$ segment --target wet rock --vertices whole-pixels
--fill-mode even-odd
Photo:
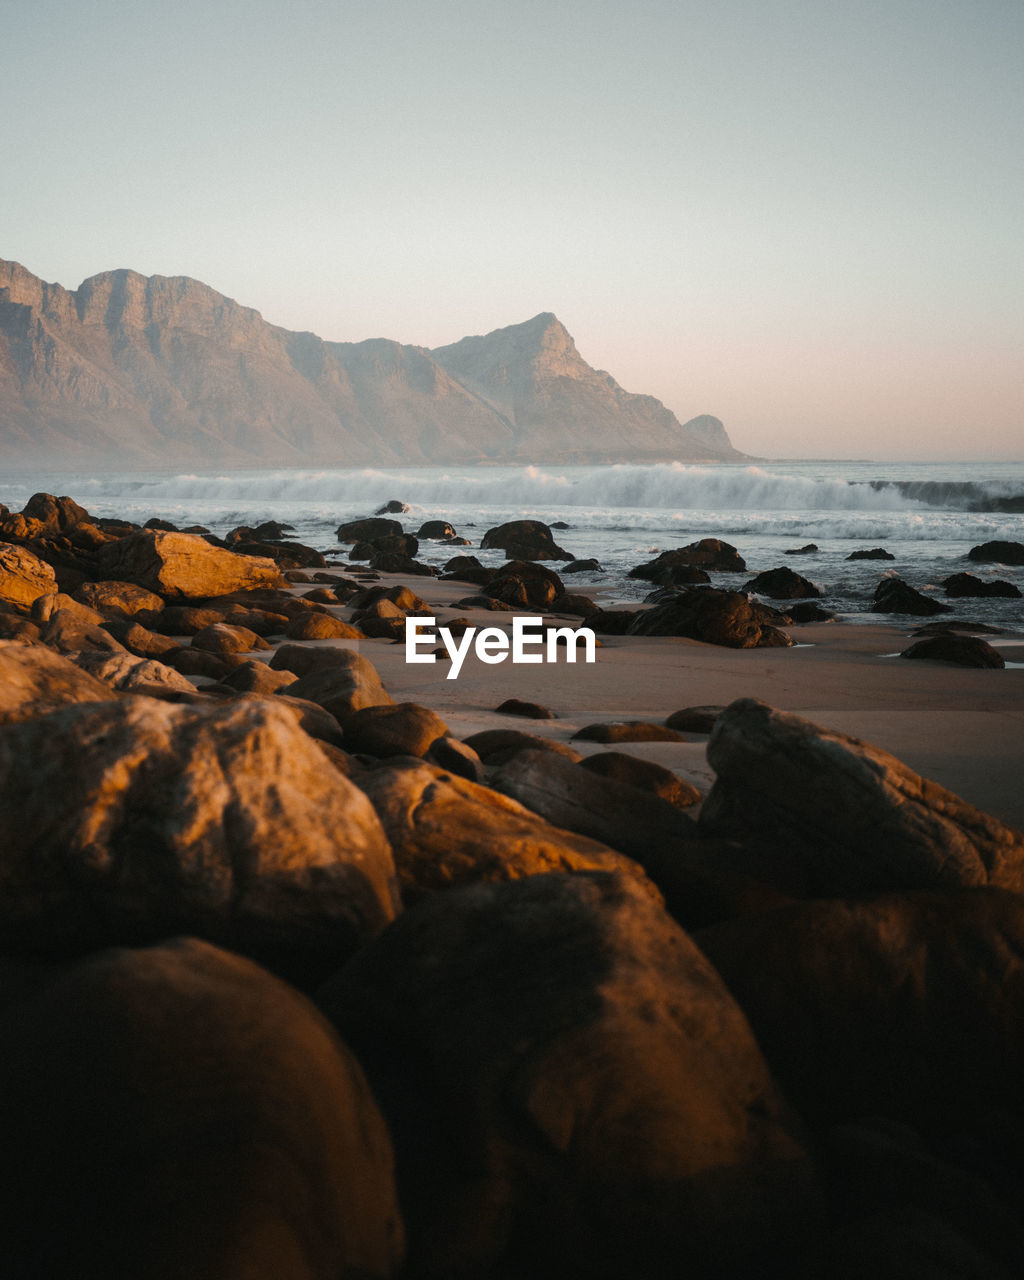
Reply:
[[[533,1277],[584,1276],[647,1280],[652,1277],[778,1274],[787,1249],[814,1231],[820,1215],[816,1176],[741,1012],[701,953],[658,906],[624,876],[560,875],[454,890],[417,905],[319,994],[320,1003],[362,1060],[392,1129],[412,1274],[427,1277],[509,1274],[502,1263],[514,1257],[513,1274]]]
[[[731,572],[744,572],[747,565],[735,547],[718,539],[702,539],[685,547],[663,552],[654,560],[631,569],[628,576],[654,581],[665,571],[677,567],[693,567]]]
[[[1024,544],[1012,541],[995,540],[973,547],[968,553],[968,559],[977,562],[992,562],[1019,566],[1024,564]]]
[[[727,647],[738,648],[789,646],[792,642],[789,637],[765,621],[744,593],[695,588],[638,613],[629,625],[628,634],[681,636]]]
[[[346,956],[391,919],[396,908],[394,869],[383,832],[364,796],[333,770],[290,712],[270,701],[238,701],[198,708],[131,696],[114,702],[68,707],[0,731],[0,915],[6,946],[40,952],[142,941],[188,931],[252,955]]]
[[[339,542],[354,543],[365,540],[402,534],[403,530],[400,521],[381,517],[372,517],[343,523],[336,529],[336,535]]]
[[[899,655],[904,658],[930,660],[951,663],[961,666],[977,668],[1004,669],[1005,662],[1001,654],[987,642],[979,637],[951,633],[926,638],[916,642]]]
[[[484,568],[478,558],[472,555],[459,555],[451,558],[444,564],[443,571],[445,575],[457,577],[464,571],[483,572]]]
[[[387,514],[400,514],[409,512],[411,509],[409,505],[400,500],[392,499],[376,510],[375,515],[379,516]]]
[[[287,584],[273,560],[241,555],[213,546],[203,538],[192,535],[150,530],[129,535],[106,544],[97,553],[98,568],[104,577],[128,581],[167,598],[197,598],[221,595],[234,591],[269,587],[280,588]]]
[[[921,593],[898,577],[886,577],[879,581],[871,608],[871,612],[909,614],[919,616],[928,616],[943,612],[951,612],[950,607]]]
[[[549,720],[557,718],[551,710],[537,703],[511,698],[506,700],[496,708],[497,713],[534,719]]]
[[[943,579],[942,585],[947,596],[951,598],[977,597],[1006,598],[1020,598],[1022,594],[1019,588],[1007,581],[996,579],[981,579],[969,573],[960,573]]]
[[[583,767],[599,776],[648,792],[679,809],[685,809],[699,802],[702,798],[700,791],[691,784],[680,778],[670,770],[654,762],[620,752],[604,751],[586,757],[580,762]]]
[[[601,566],[597,559],[592,558],[575,560],[562,567],[561,573],[601,572]]]
[[[550,526],[535,520],[520,520],[506,523],[488,530],[484,535],[480,544],[482,549],[501,548],[511,560],[563,560],[570,561],[574,558],[555,543]]]
[[[871,549],[863,549],[857,550],[849,554],[846,558],[847,561],[866,560],[895,560],[895,556],[883,548],[875,548]]]
[[[7,543],[0,543],[0,601],[27,610],[39,597],[57,592],[57,581],[53,568],[27,548]]]
[[[800,555],[816,553],[820,550],[816,543],[808,543],[801,547],[788,549],[783,552],[787,555]]]
[[[454,602],[454,606],[461,609],[466,608],[475,608],[498,612],[513,612],[513,606],[503,601],[482,595],[465,597]]]
[[[441,520],[432,520],[423,523],[417,533],[418,538],[434,540],[444,540],[453,539],[458,536],[456,530],[449,522]]]
[[[923,778],[881,749],[748,698],[733,702],[719,717],[707,747],[708,760],[718,775],[700,814],[702,826],[714,833],[741,839],[752,836],[773,843],[779,865],[766,858],[760,870],[766,880],[792,891],[815,896],[989,884],[1024,891],[1024,836],[937,784]]]
[[[603,743],[655,741],[678,742],[687,741],[682,733],[663,725],[646,721],[629,721],[625,722],[598,722],[584,726],[573,735],[573,739]]]
[[[743,590],[766,596],[772,599],[794,600],[820,597],[823,593],[816,585],[787,567],[779,567],[759,574],[745,585]]]
[[[346,717],[343,729],[343,746],[349,753],[384,758],[396,756],[424,756],[435,740],[448,734],[448,727],[442,719],[429,709],[413,702],[403,702],[392,705],[367,706]]]
[[[71,966],[22,974],[20,999],[0,983],[0,1143],[18,1171],[0,1202],[5,1274],[13,1280],[65,1277],[99,1280],[117,1276],[184,1277],[244,1276],[251,1280],[341,1276],[390,1277],[400,1268],[403,1235],[395,1191],[392,1151],[387,1129],[357,1062],[306,1000],[258,966],[195,939],[178,939],[148,950],[102,952]]]

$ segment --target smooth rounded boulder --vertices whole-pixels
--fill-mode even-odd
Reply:
[[[697,947],[635,883],[619,874],[542,875],[510,884],[474,886],[435,896],[404,915],[320,992],[317,1000],[361,1060],[392,1129],[412,1273],[426,1278],[501,1274],[554,1277],[586,1276],[609,1280],[766,1274],[816,1230],[820,1207],[812,1164],[740,1010]]]
[[[744,593],[739,592],[697,588],[680,593],[637,613],[627,626],[627,635],[678,636],[731,648],[788,647],[793,642],[786,634],[768,623]]]
[[[108,1280],[114,1277],[213,1280],[386,1280],[400,1269],[403,1246],[389,1135],[358,1064],[310,1003],[258,966],[194,939],[180,939],[147,950],[102,952],[62,971],[0,968],[0,1143],[12,1171],[0,1200],[5,1276],[15,1280]]]
[[[241,555],[213,545],[200,536],[148,529],[106,543],[96,554],[100,571],[105,577],[131,582],[166,598],[201,598],[224,595],[237,591],[286,587],[287,583],[273,560]]]

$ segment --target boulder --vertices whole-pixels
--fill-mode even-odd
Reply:
[[[39,597],[56,593],[58,589],[56,576],[52,567],[27,548],[8,543],[0,543],[0,602],[27,610]]]
[[[821,1218],[818,1185],[809,1157],[741,1012],[696,946],[634,882],[618,874],[543,875],[510,884],[478,885],[435,896],[410,911],[321,991],[317,999],[362,1061],[391,1128],[408,1237],[409,1273],[432,1280],[453,1276],[614,1277],[621,1279],[787,1275],[786,1253],[815,1233]]]
[[[867,899],[803,903],[741,920],[723,922],[697,934],[697,940],[749,1018],[773,1071],[797,1108],[819,1125],[878,1115],[938,1130],[945,1139],[981,1116],[1003,1110],[1021,1118],[1020,1081],[1024,1057],[1024,898],[1000,889],[976,888],[886,895]]]
[[[875,548],[871,549],[863,549],[857,550],[849,554],[846,558],[847,561],[866,560],[885,560],[892,561],[896,558],[893,554],[882,548]]]
[[[445,575],[458,577],[463,571],[483,572],[484,568],[478,558],[473,555],[458,555],[449,559],[442,568]]]
[[[1004,669],[1005,662],[1000,652],[980,637],[950,633],[921,639],[900,653],[902,658],[939,661],[974,668]]]
[[[835,615],[812,601],[803,601],[789,606],[787,612],[792,624],[801,625],[817,622],[831,622],[835,620]]]
[[[710,733],[713,729],[716,722],[724,707],[720,705],[705,705],[684,708],[669,715],[665,721],[667,727],[681,732],[700,733]]]
[[[202,650],[194,649],[189,646],[177,649],[166,655],[165,661],[181,674],[219,680],[230,673],[234,668],[233,663],[226,657]],[[234,665],[249,665],[234,657]]]
[[[78,666],[120,693],[176,698],[183,694],[191,696],[196,693],[195,687],[184,675],[162,662],[138,657],[127,652],[110,654],[94,651],[77,653],[75,661]]]
[[[75,600],[105,615],[132,616],[142,612],[158,612],[164,608],[164,599],[155,593],[130,583],[115,581],[87,582],[80,585],[72,595]]]
[[[180,647],[178,641],[171,637],[158,634],[135,622],[128,615],[119,615],[102,622],[103,629],[113,636],[125,649],[139,657],[157,660],[162,660]]]
[[[603,635],[625,635],[641,612],[637,610],[613,609],[609,610],[602,609],[588,616],[587,624],[595,633]]]
[[[382,551],[374,553],[369,562],[369,568],[382,573],[401,574],[424,577],[428,576],[434,576],[435,571],[432,566],[416,560],[407,555],[397,552]]]
[[[571,561],[574,557],[555,544],[550,526],[540,521],[532,520],[517,520],[489,529],[484,535],[480,544],[482,549],[500,548],[513,560],[562,560]]]
[[[620,870],[643,881],[646,893],[659,896],[638,865],[599,842],[552,825],[514,799],[423,762],[407,760],[380,766],[357,779],[375,807],[392,847],[405,902],[455,885],[509,880],[553,871]]]
[[[401,1267],[402,1235],[388,1131],[357,1062],[305,998],[252,963],[194,939],[178,939],[146,950],[104,951],[59,970],[22,970],[17,995],[0,979],[0,1142],[18,1177],[7,1180],[0,1206],[5,1275],[13,1280],[209,1277],[284,1280],[301,1277],[391,1277]]]
[[[554,713],[547,708],[537,703],[513,698],[508,698],[496,708],[497,713],[533,719],[550,720],[557,718]]]
[[[187,931],[244,952],[299,963],[338,960],[390,921],[397,907],[393,863],[382,829],[365,797],[332,768],[289,711],[269,701],[243,700],[198,708],[131,696],[115,702],[67,707],[33,720],[0,728],[0,920],[6,948],[45,952],[149,940]]]
[[[392,499],[388,501],[375,511],[375,515],[396,514],[408,513],[411,509],[410,506],[401,500]]]
[[[581,761],[582,767],[604,778],[650,793],[679,809],[685,809],[699,802],[702,798],[700,791],[668,769],[652,761],[624,753],[613,751],[604,751],[586,757]]]
[[[911,614],[917,616],[929,616],[939,613],[951,611],[950,607],[930,597],[924,595],[898,577],[898,576],[882,578],[877,585],[871,609],[872,612],[883,613]]]
[[[403,534],[403,528],[399,521],[382,517],[371,517],[341,524],[337,529],[336,535],[339,542],[351,543],[383,537]]]
[[[700,814],[702,826],[716,834],[769,840],[778,852],[778,867],[766,856],[759,872],[775,884],[780,874],[789,881],[779,887],[813,896],[990,884],[1024,892],[1024,836],[918,774],[882,749],[748,698],[730,704],[718,718],[706,754],[717,776]]]
[[[287,584],[273,560],[241,555],[213,546],[202,537],[186,534],[151,530],[127,535],[100,548],[97,559],[98,566],[104,577],[126,580],[168,598],[199,598],[269,587],[280,588]]]
[[[584,726],[573,734],[573,739],[603,743],[659,741],[666,742],[686,742],[684,735],[672,728],[652,722],[639,721],[616,722],[597,722]]]
[[[267,662],[256,660],[249,660],[239,665],[220,679],[223,685],[238,692],[248,692],[263,696],[269,696],[294,683],[298,677],[290,671],[272,669]]]
[[[792,640],[783,632],[764,621],[746,595],[740,592],[711,589],[695,589],[680,594],[637,614],[628,627],[627,634],[679,636],[732,648],[784,647],[792,644]],[[594,625],[593,619],[588,619],[588,625]]]
[[[1022,594],[1019,588],[1013,583],[998,579],[981,579],[969,573],[964,572],[945,578],[942,583],[947,597],[954,598],[976,597],[981,598],[1020,598]]]
[[[21,514],[28,520],[39,521],[46,533],[51,534],[67,533],[84,523],[94,523],[90,513],[68,496],[56,497],[48,493],[42,492],[33,495],[25,505]]]
[[[358,628],[331,614],[309,611],[293,618],[288,625],[285,634],[287,638],[295,640],[353,639],[364,639],[364,633]]]
[[[464,742],[473,749],[487,765],[501,764],[519,751],[528,750],[546,750],[577,762],[584,757],[565,743],[514,729],[498,729],[481,731],[466,738]]]
[[[628,576],[653,581],[658,580],[665,571],[677,567],[693,567],[731,572],[744,572],[747,565],[735,547],[718,539],[702,539],[685,547],[663,552],[656,559],[631,569]]]
[[[1017,566],[1024,565],[1024,544],[1019,542],[995,540],[973,547],[968,553],[968,559],[977,562],[987,563],[991,562]]]
[[[170,605],[152,616],[146,616],[146,626],[164,636],[192,636],[213,625],[221,624],[226,620],[222,610],[189,606]]]
[[[433,611],[428,602],[405,585],[386,587],[379,586],[361,589],[350,601],[352,607],[357,613],[369,609],[379,602],[387,602],[394,605],[397,611],[395,615],[412,613],[419,615],[430,615]]]
[[[801,547],[788,549],[783,552],[787,555],[800,555],[817,553],[819,549],[818,545],[813,543],[808,543]]]
[[[823,593],[819,587],[787,567],[781,567],[759,573],[745,585],[743,590],[766,596],[772,599],[795,600],[821,597]]]
[[[70,704],[104,702],[116,697],[111,688],[60,654],[43,645],[29,645],[8,641],[0,641],[0,725],[31,719]]]
[[[441,769],[480,784],[485,783],[485,771],[480,757],[476,751],[466,743],[446,734],[436,739],[430,746],[425,758],[427,762]]]
[[[263,540],[240,541],[233,544],[231,550],[241,555],[270,559],[282,570],[290,570],[325,567],[327,562],[323,553],[312,547],[292,541],[284,542],[271,542]]]
[[[50,615],[41,632],[42,643],[62,653],[75,653],[90,650],[111,653],[125,653],[123,645],[105,628],[90,621],[79,612],[84,607],[78,605],[76,609],[59,608]]]
[[[231,625],[220,621],[204,628],[192,637],[192,647],[217,654],[234,654],[271,649],[270,643],[246,627]]]
[[[486,585],[484,589],[487,595],[503,602],[514,608],[543,610],[552,605],[556,595],[556,589],[553,584],[542,578],[533,578],[523,579],[517,576],[503,575],[496,578]]]
[[[601,612],[601,608],[590,597],[580,594],[564,593],[555,597],[550,603],[551,610],[556,613],[586,618],[593,614]]]
[[[597,559],[591,558],[572,560],[569,564],[563,566],[561,572],[564,573],[601,572],[601,566]]]
[[[304,672],[298,672],[300,679],[288,688],[290,696],[309,700],[323,707],[342,724],[348,716],[365,707],[392,704],[392,699],[381,684],[380,677],[370,661],[354,650],[324,649],[316,652],[331,654],[329,660],[322,660]],[[289,664],[287,654],[284,661],[278,662],[283,649],[278,651],[271,663],[276,669],[295,670],[294,662]]]
[[[417,532],[416,537],[423,539],[438,540],[444,540],[453,539],[458,536],[456,530],[449,522],[441,520],[431,520],[423,523]]]
[[[366,706],[345,718],[343,729],[343,748],[351,754],[364,754],[381,758],[396,756],[424,756],[435,740],[448,734],[448,727],[442,719],[429,709],[412,701],[389,705]]]

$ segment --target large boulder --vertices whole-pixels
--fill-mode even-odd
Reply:
[[[938,1128],[944,1137],[966,1127],[977,1117],[1003,1110],[1023,1116],[1020,1081],[1024,1066],[1024,898],[1004,890],[977,888],[801,904],[712,926],[696,938],[750,1019],[766,1057],[798,1110],[820,1124],[877,1115]]]
[[[493,790],[423,762],[395,762],[360,775],[358,781],[374,805],[390,841],[406,901],[459,884],[509,880],[551,871],[620,870],[637,878],[654,897],[659,896],[638,865],[598,841],[555,827],[520,803]]]
[[[110,687],[49,647],[2,641],[0,645],[0,724],[31,719],[70,704],[104,702],[117,697]]]
[[[57,581],[53,568],[27,548],[8,543],[0,543],[0,601],[27,610],[39,597],[57,592]]]
[[[1001,653],[985,640],[975,636],[948,633],[923,638],[901,652],[900,656],[907,659],[940,661],[973,668],[1004,669],[1005,661]]]
[[[951,611],[950,607],[918,591],[897,576],[882,578],[877,585],[871,609],[872,612],[906,614],[918,616],[927,616]]]
[[[337,773],[288,711],[269,701],[249,700],[199,707],[133,697],[103,704],[74,706],[0,729],[0,925],[7,948],[50,951],[156,938],[187,931],[254,955],[334,958],[352,951],[391,919],[397,907],[393,865],[384,833],[366,797]]]
[[[968,559],[977,562],[985,563],[992,562],[1019,566],[1024,564],[1024,544],[1019,542],[1002,540],[995,540],[973,547],[968,553]]]
[[[150,530],[129,535],[111,542],[100,548],[97,559],[100,570],[105,577],[123,579],[168,598],[201,598],[270,587],[279,588],[288,585],[273,560],[241,555],[212,545],[202,537],[181,533]]]
[[[325,708],[341,723],[351,714],[369,706],[391,705],[393,700],[384,688],[375,667],[361,654],[352,650],[319,648],[314,651],[317,656],[309,667],[297,672],[300,678],[289,687],[289,695],[314,702]],[[282,646],[270,664],[275,668],[296,671],[295,659],[289,655],[277,662],[284,650]],[[293,644],[288,650],[303,648]]]
[[[633,1280],[787,1274],[778,1269],[789,1250],[814,1234],[819,1220],[818,1182],[743,1015],[695,944],[627,876],[544,875],[509,884],[481,885],[435,896],[406,914],[320,993],[319,1002],[362,1061],[392,1129],[412,1274],[426,1278],[503,1275]]]
[[[400,521],[383,517],[369,517],[343,523],[337,528],[336,535],[339,542],[353,543],[383,537],[400,535],[404,532]]]
[[[20,1280],[110,1280],[121,1277],[293,1280],[391,1277],[401,1266],[402,1239],[389,1134],[357,1062],[307,1000],[254,964],[195,939],[179,939],[148,950],[102,952],[61,971],[0,969],[0,1141],[12,1171],[0,1200],[5,1278]]]
[[[744,572],[747,565],[734,546],[718,539],[702,539],[685,547],[663,552],[653,560],[631,569],[628,576],[656,582],[671,582],[665,575],[669,570],[679,567],[692,567],[730,572]]]
[[[718,718],[707,747],[707,759],[718,775],[700,814],[703,827],[718,834],[769,840],[777,852],[777,866],[766,853],[759,869],[769,882],[784,877],[783,888],[813,896],[991,884],[1024,892],[1024,836],[937,784],[923,778],[882,749],[750,699],[733,702]]]
[[[997,579],[981,579],[969,573],[962,572],[943,579],[942,585],[948,598],[1020,598],[1022,593],[1016,585],[1008,581]]]
[[[821,597],[823,593],[820,588],[801,575],[785,566],[759,573],[744,586],[743,590],[766,596],[772,599],[793,600]]]
[[[516,520],[487,530],[481,541],[481,549],[500,548],[513,560],[572,560],[573,556],[566,552],[555,543],[550,526],[538,520]]]
[[[638,613],[628,626],[627,635],[646,635],[679,636],[732,648],[785,647],[792,644],[792,640],[783,632],[768,623],[743,592],[696,588],[673,596]]]
[[[344,718],[343,743],[345,749],[354,754],[366,754],[380,758],[402,755],[424,756],[435,740],[448,734],[448,727],[443,720],[428,708],[412,702],[405,702],[394,705],[367,706]]]

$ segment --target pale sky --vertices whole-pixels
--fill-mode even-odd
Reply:
[[[621,0],[521,0],[517,3],[336,0],[3,2],[0,15],[0,255],[69,288],[109,268],[197,278],[282,325],[343,342],[383,336],[431,347],[554,311],[573,335],[582,356],[632,391],[657,395],[680,417],[719,415],[738,449],[767,457],[1024,458],[1024,12],[1022,0]]]

